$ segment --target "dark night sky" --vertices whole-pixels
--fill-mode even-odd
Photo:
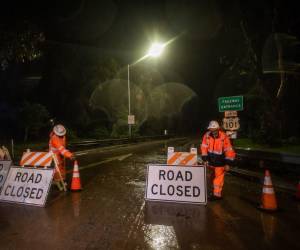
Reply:
[[[66,1],[10,1],[5,8],[1,8],[1,19],[7,24],[9,19],[12,25],[15,20],[28,19],[39,26],[41,30],[45,31],[47,42],[53,42],[66,43],[72,45],[93,48],[98,48],[113,56],[117,57],[125,63],[133,61],[141,56],[147,48],[151,41],[157,37],[163,40],[167,40],[185,32],[182,36],[169,46],[164,57],[159,60],[161,64],[173,69],[178,73],[197,90],[197,84],[201,82],[210,83],[215,81],[222,74],[224,67],[219,63],[221,57],[225,56],[231,60],[235,57],[238,49],[237,44],[242,43],[243,39],[240,32],[239,24],[242,19],[246,20],[248,24],[247,28],[257,36],[263,36],[272,30],[271,24],[268,18],[272,15],[274,6],[277,7],[278,22],[277,29],[294,33],[298,33],[297,26],[299,19],[295,19],[297,13],[294,7],[282,1],[252,1],[248,3],[236,0],[224,1],[175,1],[171,0],[161,1],[117,1],[107,0],[103,1],[93,0],[70,0]]]
[[[52,41],[71,44],[78,46],[96,47],[102,49],[107,53],[118,57],[126,63],[133,61],[144,53],[151,41],[157,37],[164,41],[176,36],[183,32],[187,32],[168,47],[165,56],[161,59],[161,63],[173,68],[182,75],[185,80],[192,81],[195,72],[200,73],[197,77],[198,81],[203,77],[207,81],[211,81],[212,76],[208,74],[210,68],[214,68],[213,72],[215,76],[219,57],[229,52],[234,54],[232,43],[224,32],[227,25],[231,25],[232,13],[239,15],[236,1],[227,1],[226,5],[220,4],[216,1],[187,1],[183,3],[179,1],[87,1],[36,1],[29,5],[27,1],[20,3],[13,1],[9,2],[7,8],[2,8],[2,19],[6,22],[15,20],[28,19],[40,26],[45,32],[47,41]]]

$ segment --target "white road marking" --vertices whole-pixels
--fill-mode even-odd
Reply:
[[[120,161],[122,161],[127,158],[133,155],[132,154],[131,152],[130,154],[115,156],[117,157],[112,157],[99,162],[92,163],[81,167],[79,165],[79,170],[83,170],[94,167],[98,166],[102,164],[117,160]],[[70,170],[68,171],[66,172],[69,173],[70,173],[74,170]]]

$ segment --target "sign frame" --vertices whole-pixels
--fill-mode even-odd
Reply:
[[[228,96],[226,97],[219,97],[218,100],[218,104],[219,112],[232,111],[242,111],[243,109],[243,96]],[[228,105],[229,107],[224,106],[224,107],[221,105]]]
[[[12,161],[10,160],[0,160],[0,165],[2,165],[2,169],[0,166],[0,194],[2,190],[2,188],[4,185],[7,177],[9,173],[10,169],[12,165]],[[6,173],[2,174],[2,171]],[[1,176],[3,176],[3,179],[1,179]]]
[[[185,165],[176,165],[158,164],[148,164],[147,167],[147,175],[145,189],[145,195],[144,197],[146,201],[153,201],[160,202],[188,204],[201,205],[206,205],[208,200],[207,187],[207,180],[206,175],[207,169],[205,165],[195,165],[191,166]],[[178,166],[179,170],[181,167],[182,169],[187,168],[193,169],[198,168],[203,168],[204,172],[204,174],[203,172],[204,178],[204,202],[200,202],[184,201],[174,200],[170,200],[147,198],[148,183],[149,171],[150,166],[156,166],[165,167],[166,169],[177,168]]]

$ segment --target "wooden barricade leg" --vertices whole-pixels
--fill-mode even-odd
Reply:
[[[62,185],[63,190],[66,192],[67,190],[66,185],[62,177],[60,170],[58,166],[58,160],[55,154],[51,151],[52,156],[55,164],[55,168],[59,175],[60,180]]]
[[[11,160],[11,158],[10,154],[8,150],[5,146],[2,146],[2,150],[4,153],[4,159],[9,160]]]

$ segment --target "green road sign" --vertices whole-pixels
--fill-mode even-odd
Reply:
[[[243,110],[243,96],[232,96],[228,97],[219,97],[218,100],[219,112],[232,111],[239,111]]]

